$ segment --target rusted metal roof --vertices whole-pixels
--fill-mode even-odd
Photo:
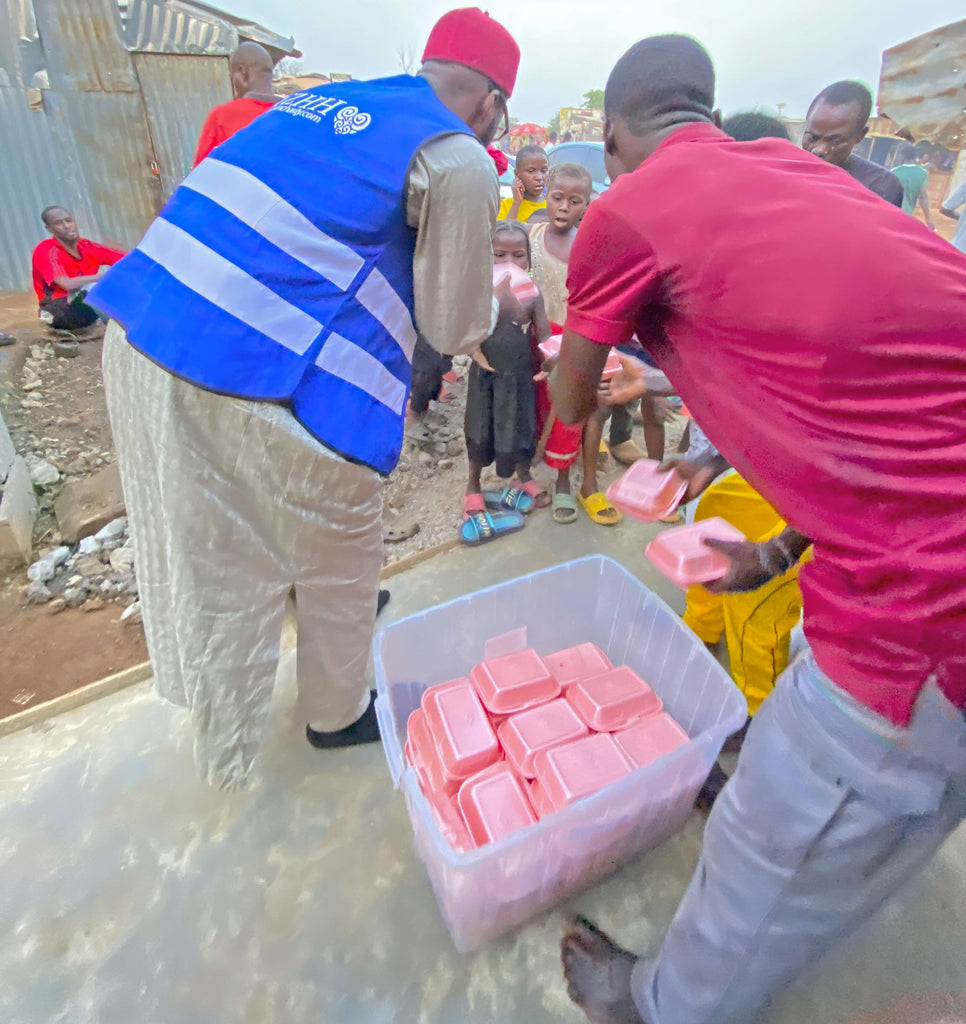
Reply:
[[[942,144],[951,149],[962,149],[966,144],[966,20],[962,20],[909,40],[883,52],[878,101],[879,110],[903,128],[907,128],[917,140],[924,139]]]
[[[255,41],[266,47],[276,61],[284,55],[299,55],[292,38],[279,35],[261,25],[207,4],[185,0],[117,0],[124,29],[124,37],[129,49],[144,52],[203,55],[228,55],[243,40]]]

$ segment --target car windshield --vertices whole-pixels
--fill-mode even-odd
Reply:
[[[595,183],[609,183],[604,160],[604,151],[601,145],[569,144],[551,152],[550,158],[551,165],[566,162],[578,163],[588,171]]]

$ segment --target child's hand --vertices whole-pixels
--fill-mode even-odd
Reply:
[[[549,376],[549,372],[545,370],[541,370],[541,371],[534,375],[533,376],[533,381],[537,383],[547,380]]]
[[[523,201],[525,190],[525,186],[521,179],[515,175],[512,186],[513,196],[519,201]]]
[[[505,322],[511,320],[518,323],[523,323],[526,316],[524,307],[512,290],[509,273],[494,287],[494,293],[499,306],[499,322]]]
[[[645,363],[619,353],[619,358],[621,365],[621,371],[609,381],[602,382],[600,386],[600,401],[606,405],[622,405],[641,397],[647,392],[645,372]]]
[[[495,372],[484,355],[483,354],[481,349],[478,349],[471,354],[472,360],[478,364],[482,369],[491,372]]]

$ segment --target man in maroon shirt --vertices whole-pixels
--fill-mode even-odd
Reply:
[[[41,218],[52,237],[38,244],[32,255],[32,278],[41,317],[54,328],[72,331],[87,329],[98,319],[98,313],[84,302],[86,290],[98,280],[106,268],[118,262],[126,253],[80,237],[73,214],[63,207],[51,206],[42,211]]]
[[[247,41],[240,44],[229,58],[229,69],[234,99],[211,110],[204,124],[199,138],[194,161],[195,167],[216,147],[274,105],[278,98],[273,87],[273,65],[271,57],[266,49],[257,43]]]
[[[801,573],[807,648],[787,670],[752,722],[737,768],[709,817],[701,860],[655,961],[645,961],[620,948],[585,920],[573,923],[561,945],[569,993],[593,1021],[626,1024],[751,1024],[779,990],[870,915],[929,859],[966,814],[966,327],[966,260],[926,228],[831,164],[778,139],[735,143],[715,126],[713,67],[694,40],[672,35],[638,42],[616,65],[605,90],[605,147],[613,184],[585,215],[570,258],[568,314],[559,363],[550,382],[554,406],[565,421],[578,422],[596,408],[598,380],[609,350],[636,333],[722,454],[779,512],[791,527],[772,542],[724,546],[733,567],[719,588],[745,591],[785,571],[811,537],[815,558]],[[644,389],[629,368],[610,385],[612,401],[626,401]],[[714,475],[712,466],[692,472],[687,497],[695,497]]]

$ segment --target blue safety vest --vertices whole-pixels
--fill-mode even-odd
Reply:
[[[350,459],[388,474],[398,462],[416,333],[413,324],[413,259],[415,232],[407,226],[405,184],[415,152],[435,136],[471,132],[422,78],[405,75],[381,80],[321,86],[286,98],[214,150],[180,185],[139,244],[88,293],[87,301],[123,324],[130,342],[160,366],[208,390],[251,399],[289,402],[295,415],[318,440]]]

